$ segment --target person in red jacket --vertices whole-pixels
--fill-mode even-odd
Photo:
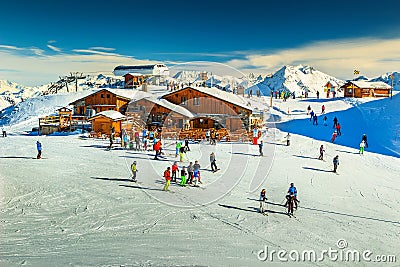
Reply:
[[[178,166],[177,162],[174,162],[173,166],[172,164],[172,175],[171,180],[172,182],[176,182],[176,178],[178,170]]]
[[[335,140],[337,136],[337,132],[336,129],[332,135],[331,142],[333,143]]]
[[[341,126],[339,122],[336,127],[337,135],[340,136],[341,136]]]
[[[169,189],[168,189],[170,185],[171,177],[170,167],[166,167],[168,168],[164,171],[164,177],[166,181],[165,185],[164,186],[163,191],[169,191]]]
[[[154,159],[157,160],[158,160],[158,157],[160,149],[160,142],[156,142],[158,143],[154,144],[155,155]]]

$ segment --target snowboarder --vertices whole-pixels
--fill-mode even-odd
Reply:
[[[170,185],[171,178],[170,167],[166,167],[168,168],[164,171],[164,177],[166,181],[164,187],[163,186],[163,191],[169,191],[169,189],[168,189]]]
[[[365,145],[365,141],[363,139],[360,144],[360,147],[359,154],[363,154],[364,152]]]
[[[318,125],[318,120],[316,112],[313,117],[313,125]]]
[[[336,129],[332,135],[331,142],[333,143],[335,140],[337,136],[337,132]]]
[[[259,145],[258,143],[259,149],[259,156],[263,156],[263,140],[259,140]]]
[[[326,106],[322,105],[322,110],[321,114],[325,114],[325,107]]]
[[[131,178],[133,181],[134,182],[138,181],[136,179],[136,174],[138,170],[137,169],[137,163],[135,160],[131,165],[131,168],[132,174]]]
[[[338,121],[337,117],[335,116],[333,120],[334,123],[333,128],[336,129],[336,128]]]
[[[362,138],[362,142],[363,140],[365,143],[365,147],[368,148],[368,145],[367,138],[366,134],[363,134]]]
[[[318,159],[321,160],[323,160],[323,156],[325,151],[323,145],[321,145],[320,148],[320,155]]]
[[[176,177],[178,170],[179,172],[178,167],[176,160],[172,166],[172,175],[171,180],[172,182],[176,182]]]
[[[194,171],[193,163],[191,162],[190,161],[188,168],[187,166],[188,176],[188,183],[191,184],[192,184]]]
[[[187,176],[186,168],[184,165],[181,170],[181,179],[180,186],[186,186],[186,174]]]
[[[323,120],[324,122],[324,126],[327,126],[327,116],[324,116]]]
[[[314,115],[314,111],[312,110],[310,113],[310,121],[313,119]]]
[[[341,135],[341,126],[339,122],[336,127],[337,133],[340,137]]]
[[[215,153],[213,152],[211,152],[210,157],[211,168],[213,172],[216,172],[218,170],[217,166],[215,162],[216,162]]]
[[[37,155],[37,159],[41,159],[42,149],[42,144],[38,141],[36,142],[38,154]]]
[[[333,172],[336,173],[338,165],[339,165],[339,156],[337,155],[333,158],[333,162],[334,168]]]
[[[285,138],[286,140],[286,145],[289,146],[290,144],[290,137],[291,137],[289,133],[288,133]]]
[[[267,200],[266,195],[266,189],[262,189],[260,195],[259,202],[260,200],[260,207],[259,211],[260,213],[264,213],[265,209],[264,208],[266,200]]]

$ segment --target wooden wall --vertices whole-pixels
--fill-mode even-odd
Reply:
[[[130,100],[121,97],[111,93],[106,90],[100,90],[100,91],[88,96],[81,101],[76,102],[74,106],[75,114],[85,115],[88,108],[92,107],[97,113],[108,110],[115,110],[121,112],[123,115]]]
[[[96,118],[92,120],[92,130],[96,132],[100,132],[103,134],[109,135],[110,133],[110,126],[114,127],[115,129],[115,133],[120,134],[121,130],[121,121],[118,121],[114,122],[110,119],[105,117],[99,116],[101,117]]]

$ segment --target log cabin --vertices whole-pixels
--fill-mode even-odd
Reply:
[[[106,110],[108,111],[103,111],[99,113],[88,119],[92,124],[92,131],[96,132],[98,134],[109,136],[110,132],[111,132],[111,128],[114,128],[115,132],[115,136],[121,136],[122,125],[122,121],[126,119],[124,115],[117,111],[113,110]]]
[[[383,82],[378,82],[358,81],[350,81],[339,87],[344,90],[344,96],[347,97],[354,97],[358,98],[369,97],[388,97],[390,94],[392,87],[387,84]]]
[[[86,116],[87,118],[91,117],[95,114],[104,111],[110,110],[114,110],[119,112],[125,114],[128,104],[131,100],[138,96],[145,93],[137,90],[127,89],[113,89],[105,88],[94,92],[69,104],[74,106],[74,115]]]

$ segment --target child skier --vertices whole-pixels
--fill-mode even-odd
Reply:
[[[180,186],[186,186],[186,174],[187,176],[186,168],[184,165],[181,170],[181,179]]]
[[[363,139],[360,144],[360,147],[359,154],[363,154],[364,152],[365,145],[365,141]]]
[[[261,193],[260,194],[260,200],[259,198],[260,203],[260,207],[259,211],[260,213],[264,213],[265,209],[264,208],[265,203],[267,199],[266,196],[266,189],[262,189]]]
[[[135,160],[131,165],[131,168],[132,174],[131,178],[133,181],[134,182],[138,181],[136,179],[136,174],[138,170],[137,169],[137,163]]]
[[[171,180],[172,182],[176,182],[176,174],[177,176],[178,167],[177,162],[174,162],[173,166],[172,164],[172,175]]]
[[[166,181],[164,186],[163,191],[169,191],[170,182],[171,178],[170,167],[166,167],[168,168],[164,171],[164,177]]]

